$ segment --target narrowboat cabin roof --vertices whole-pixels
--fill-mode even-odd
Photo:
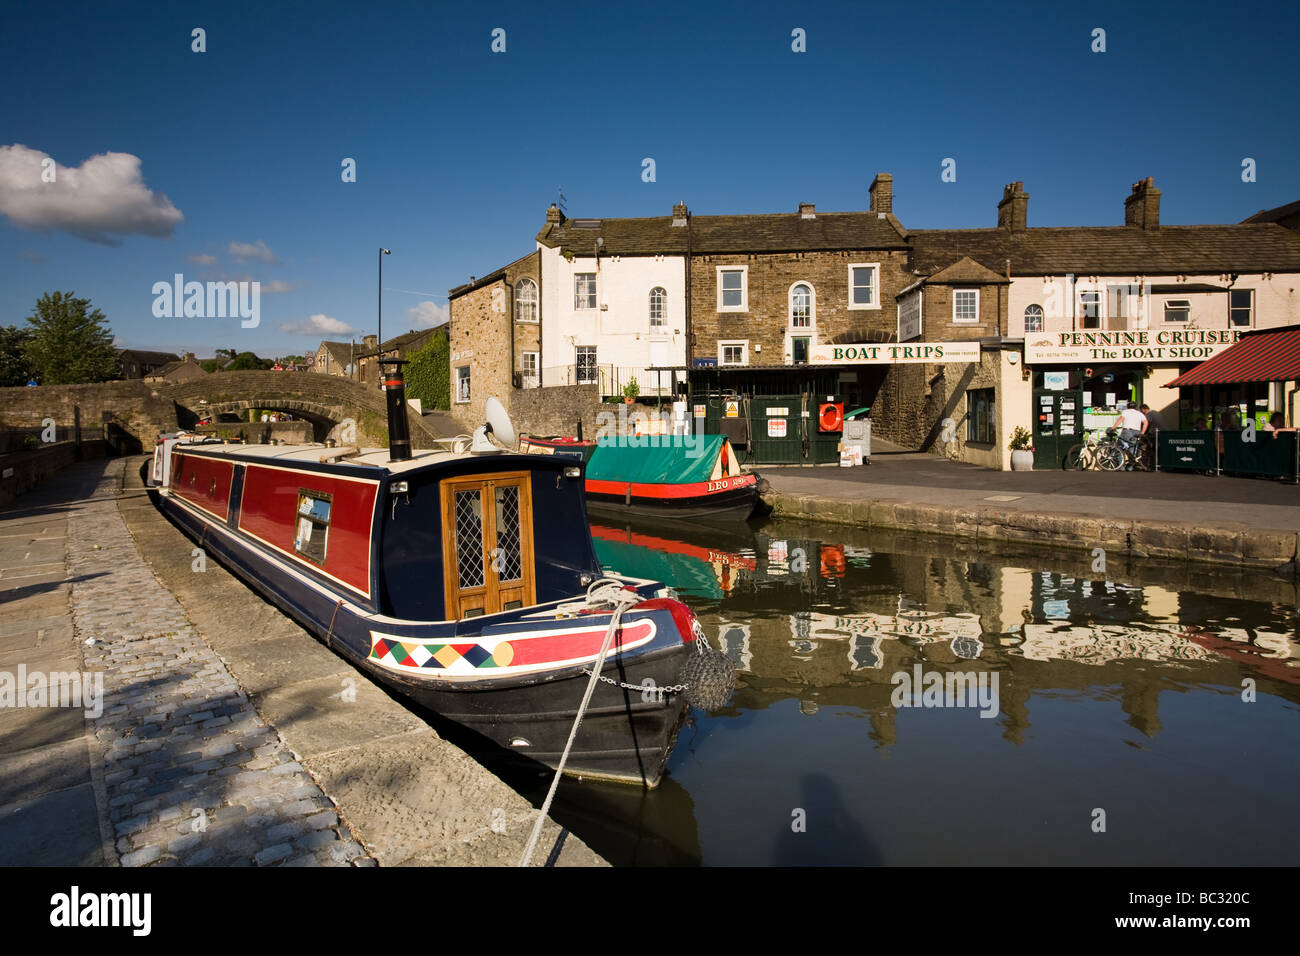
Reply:
[[[198,443],[183,443],[179,450],[206,455],[221,455],[244,460],[267,461],[289,465],[299,463],[320,465],[332,463],[381,469],[393,475],[437,465],[473,459],[487,463],[516,453],[503,450],[491,455],[476,455],[439,449],[413,450],[411,459],[392,462],[389,449],[367,448],[350,453],[347,447],[327,448],[323,444],[261,445]]]

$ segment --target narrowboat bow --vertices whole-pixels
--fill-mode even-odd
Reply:
[[[321,445],[259,446],[224,445],[169,438],[158,444],[153,472],[162,511],[260,593],[378,681],[507,749],[556,767],[615,609],[586,597],[589,587],[604,579],[587,525],[581,466],[567,457],[405,450],[404,399],[395,419],[392,393],[400,390],[400,377],[389,385],[391,450],[331,449]],[[680,686],[683,669],[696,654],[703,633],[691,610],[660,582],[618,576],[615,583],[631,592],[564,771],[576,775],[657,786],[688,706],[681,692],[652,692]]]

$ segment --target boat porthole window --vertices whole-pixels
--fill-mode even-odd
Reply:
[[[320,565],[325,563],[332,505],[332,495],[300,488],[298,500],[297,521],[294,548],[297,553]]]

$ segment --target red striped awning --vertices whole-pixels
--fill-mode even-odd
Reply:
[[[1300,380],[1300,326],[1291,326],[1278,329],[1253,331],[1242,335],[1240,340],[1219,354],[1201,363],[1164,387],[1172,387]]]

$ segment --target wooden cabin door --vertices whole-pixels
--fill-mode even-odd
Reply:
[[[442,498],[445,603],[448,617],[457,619],[491,614],[536,604],[532,532],[531,481],[529,472],[515,472],[443,481]]]

